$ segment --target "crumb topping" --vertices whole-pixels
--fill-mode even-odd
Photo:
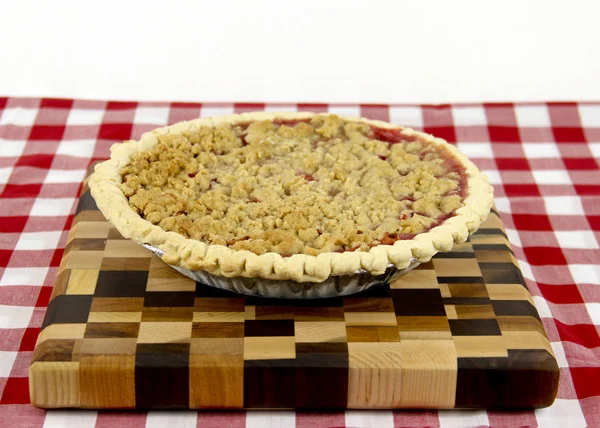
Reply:
[[[296,254],[316,255],[324,252],[365,251],[378,244],[389,244],[427,231],[449,217],[463,204],[466,181],[464,170],[450,152],[393,129],[381,129],[362,123],[346,121],[334,115],[322,114],[305,121],[262,121],[243,124],[222,123],[213,127],[205,126],[192,133],[158,136],[159,143],[150,151],[136,153],[129,164],[121,170],[122,183],[120,187],[134,210],[142,217],[166,230],[208,243],[261,254],[272,251],[285,256]]]

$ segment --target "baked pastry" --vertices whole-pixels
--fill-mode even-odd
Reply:
[[[405,268],[413,257],[426,262],[438,251],[449,251],[455,242],[463,242],[486,218],[492,205],[493,191],[487,179],[472,162],[445,141],[423,133],[383,122],[325,114],[256,112],[182,122],[143,134],[139,141],[128,141],[111,146],[111,159],[97,165],[89,183],[92,194],[102,212],[124,237],[156,247],[165,252],[163,260],[169,264],[229,277],[257,277],[319,283],[331,275],[350,275],[361,269],[380,276],[390,264]]]

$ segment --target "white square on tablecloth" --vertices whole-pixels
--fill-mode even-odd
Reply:
[[[562,342],[551,342],[550,344],[552,348],[555,357],[557,361],[559,367],[564,368],[569,367],[568,363]]]
[[[490,184],[494,184],[498,185],[502,184],[502,179],[498,170],[483,170],[482,172],[486,175],[490,183]]]
[[[44,232],[21,233],[18,241],[14,250],[39,250],[56,249],[59,240],[61,236],[61,231],[48,231]]]
[[[77,157],[88,158],[92,157],[95,149],[96,141],[94,140],[64,140],[60,142],[57,152],[57,154]]]
[[[545,159],[560,158],[561,156],[558,146],[554,143],[523,143],[523,149],[526,157],[532,159]]]
[[[589,145],[592,155],[596,158],[600,158],[600,143],[590,143]]]
[[[494,200],[495,205],[498,212],[509,213],[511,213],[511,209],[509,200],[505,197],[495,197]]]
[[[572,184],[572,182],[568,172],[564,170],[534,170],[532,172],[534,179],[537,184],[560,184],[565,185]]]
[[[360,117],[360,107],[357,105],[347,105],[343,106],[339,105],[330,105],[328,108],[328,112],[332,114],[337,114],[335,115],[341,116]]]
[[[564,248],[587,249],[595,249],[599,248],[599,247],[593,232],[589,231],[555,231],[554,233],[560,246]]]
[[[10,377],[10,374],[12,370],[13,365],[17,355],[17,352],[0,351],[0,378],[6,378]]]
[[[409,106],[390,106],[389,109],[390,122],[402,126],[418,128],[423,128],[423,115],[421,107]]]
[[[12,167],[8,167],[4,168],[0,168],[0,184],[4,184],[8,183],[8,181],[13,169]]]
[[[72,170],[64,170],[50,169],[43,183],[78,183],[82,181],[85,175],[86,171],[82,169]]]
[[[482,158],[494,158],[494,153],[492,149],[491,143],[487,142],[481,142],[477,143],[457,143],[457,148],[464,154],[468,157],[473,159]]]
[[[549,307],[547,302],[543,297],[537,296],[532,296],[533,300],[534,300],[535,306],[541,318],[552,318],[552,315]]]
[[[537,409],[534,410],[537,422],[540,428],[549,427],[574,428],[579,428],[587,426],[581,407],[577,399],[556,399],[553,405],[547,408]]]
[[[508,238],[511,245],[514,245],[522,248],[522,245],[518,231],[513,229],[505,229]]]
[[[470,427],[489,426],[489,421],[487,413],[485,410],[441,410],[438,412],[440,424],[440,428],[457,428]]]
[[[532,269],[530,264],[523,260],[518,260],[518,263],[524,278],[531,280],[535,280]]]
[[[234,106],[210,106],[212,105],[205,106],[203,105],[200,110],[200,117],[206,117],[221,116],[228,115],[234,113]]]
[[[455,106],[451,108],[453,120],[455,126],[470,126],[487,125],[487,119],[486,115],[485,110],[482,106]]]
[[[291,411],[252,411],[246,413],[246,428],[295,428],[295,412]]]
[[[0,116],[0,126],[5,125],[30,126],[34,124],[38,111],[38,109],[33,109],[17,107],[12,108],[5,108]]]
[[[65,410],[53,410],[46,413],[43,428],[95,428],[98,412],[96,411],[89,411],[79,410],[75,411]]]
[[[68,125],[101,125],[105,111],[101,109],[71,109],[68,117],[66,123]]]
[[[0,305],[0,328],[26,328],[29,324],[34,309],[33,307]]]
[[[22,155],[26,142],[17,140],[8,140],[0,138],[0,157],[19,157]]]
[[[345,412],[345,425],[348,427],[381,428],[390,428],[394,427],[393,414],[391,411],[383,410],[349,410]]]
[[[584,211],[580,197],[576,196],[545,196],[543,198],[548,215],[584,215]]]
[[[600,325],[600,303],[594,302],[592,303],[585,303],[585,305],[593,323],[593,324],[598,325]]]
[[[0,279],[0,286],[17,285],[17,286],[24,285],[30,285],[39,286],[43,284],[48,271],[48,267],[34,267],[12,268],[9,267],[5,269],[4,273]]]
[[[30,214],[32,216],[61,216],[69,215],[74,203],[74,198],[37,198],[35,201]]]
[[[518,126],[523,127],[550,127],[551,123],[548,108],[544,105],[534,105],[530,106],[526,105],[518,105],[514,107]]]
[[[197,411],[148,411],[145,428],[161,428],[165,427],[172,428],[196,428],[197,424]]]
[[[170,111],[169,107],[137,107],[134,118],[134,124],[142,124],[163,125],[167,125]]]
[[[570,264],[569,269],[575,283],[578,284],[589,284],[600,285],[600,265],[584,264]]]
[[[596,105],[587,105],[581,104],[578,106],[580,119],[583,127],[600,127],[600,106]]]

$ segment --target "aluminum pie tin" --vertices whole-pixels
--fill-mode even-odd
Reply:
[[[416,258],[412,258],[407,267],[400,269],[392,264],[388,265],[384,274],[375,276],[362,269],[351,275],[331,275],[324,281],[318,283],[308,282],[303,283],[290,280],[273,280],[261,278],[233,277],[225,277],[211,274],[205,271],[197,270],[191,270],[177,266],[168,265],[182,274],[194,280],[212,287],[240,294],[259,297],[286,299],[310,299],[327,298],[350,295],[364,291],[374,286],[380,285],[394,280],[417,267],[419,263]],[[140,244],[162,258],[165,252],[148,244]]]

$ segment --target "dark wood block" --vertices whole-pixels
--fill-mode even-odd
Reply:
[[[449,322],[450,328],[453,336],[478,336],[501,335],[501,332],[498,323],[495,319],[450,319]]]
[[[483,408],[502,407],[503,403],[507,400],[509,375],[508,371],[509,363],[508,358],[496,357],[491,357],[487,358],[458,358],[458,369],[456,399],[456,408]]]
[[[530,302],[525,300],[521,301],[507,300],[493,300],[491,303],[497,316],[531,316],[539,320],[540,318],[538,313],[534,306]]]
[[[162,343],[160,344],[138,344],[136,351],[135,368],[135,376],[136,406],[143,409],[158,408],[189,408],[189,360],[190,344],[184,344]]]
[[[50,301],[44,320],[42,324],[42,329],[51,324],[87,323],[93,296],[85,295],[60,295]]]
[[[146,292],[144,296],[145,297],[144,304],[145,307],[194,307],[195,292],[181,292],[183,291],[165,292],[161,291],[159,292]]]
[[[248,409],[258,409],[263,408],[267,409],[274,408],[292,409],[295,405],[295,383],[296,377],[295,364],[295,360],[291,359],[275,359],[271,360],[244,360],[244,407]]]
[[[459,258],[475,258],[475,254],[472,252],[461,252],[451,251],[453,252],[440,253],[435,257],[440,258],[446,258],[450,259]]]
[[[307,408],[311,409],[318,408],[328,409],[337,408],[346,408],[348,397],[347,391],[349,362],[348,357],[348,348],[346,343],[301,343],[296,345],[296,354],[295,407],[300,409]]]
[[[438,316],[445,315],[445,312],[442,297],[439,289],[395,289],[391,291],[394,305],[395,314],[399,316]]]
[[[146,290],[146,286],[148,278],[148,271],[110,271],[102,270],[99,275],[94,295],[100,297],[144,297]]]
[[[197,297],[194,301],[194,311],[203,312],[244,312],[245,308],[245,302],[243,297],[234,297],[230,298],[224,297],[219,298],[213,297]]]
[[[270,336],[294,336],[294,324],[293,320],[246,320],[245,325],[245,337]]]
[[[508,350],[508,358],[458,358],[458,373],[456,407],[471,408],[525,408],[549,406],[553,401],[558,389],[559,371],[555,358],[545,350]]]

